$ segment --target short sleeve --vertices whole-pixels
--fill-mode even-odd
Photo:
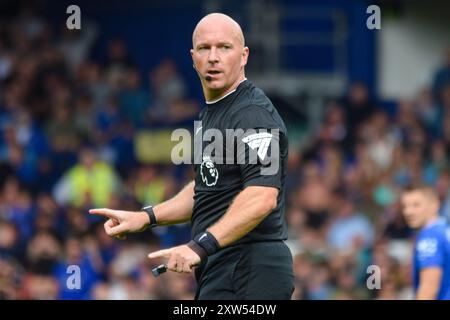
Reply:
[[[273,116],[269,111],[261,107],[255,106],[251,106],[242,110],[235,122],[235,129],[242,130],[242,133],[236,138],[236,160],[239,165],[242,180],[244,187],[251,186],[265,186],[281,188],[282,166],[282,155],[285,151],[284,142],[285,137],[282,129]]]
[[[418,266],[419,270],[430,267],[438,267],[443,266],[445,257],[444,246],[441,239],[438,234],[429,233],[420,237],[417,241],[416,247],[416,251]]]

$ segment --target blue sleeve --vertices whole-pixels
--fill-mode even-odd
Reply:
[[[417,240],[416,247],[417,260],[418,266],[418,270],[430,267],[442,267],[444,263],[445,253],[445,248],[442,237],[439,233],[431,229],[430,231],[420,235]]]

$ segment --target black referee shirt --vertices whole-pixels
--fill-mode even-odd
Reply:
[[[200,113],[201,128],[196,129],[196,139],[203,145],[202,152],[198,152],[195,167],[196,176],[193,214],[191,220],[193,236],[204,231],[215,223],[225,214],[235,197],[247,186],[267,186],[279,188],[277,207],[255,228],[235,243],[274,240],[287,240],[287,228],[284,216],[285,208],[285,190],[284,186],[287,167],[288,146],[287,131],[283,121],[271,102],[266,96],[262,90],[258,88],[249,80],[243,80],[234,92],[214,103],[207,105]],[[222,155],[216,150],[211,151],[211,143],[217,140],[205,141],[211,129],[215,129],[223,135]],[[230,133],[229,129],[241,129],[244,133],[229,142]],[[262,169],[272,167],[270,175]],[[256,157],[250,158],[250,152],[258,153]],[[268,163],[270,157],[273,162]],[[275,167],[275,160],[279,165]],[[233,153],[228,152],[233,149]]]

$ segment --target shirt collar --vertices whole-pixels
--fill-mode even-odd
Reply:
[[[244,78],[238,85],[235,89],[229,92],[223,96],[217,99],[210,101],[205,101],[205,103],[209,105],[212,104],[216,103],[228,96],[236,91],[238,86],[243,82],[247,80],[247,78]]]

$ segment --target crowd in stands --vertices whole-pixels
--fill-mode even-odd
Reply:
[[[121,241],[107,236],[103,229],[104,219],[87,214],[90,208],[103,207],[135,211],[144,205],[156,204],[176,194],[193,176],[193,167],[145,163],[136,157],[134,136],[140,131],[163,127],[174,128],[195,120],[203,102],[192,99],[187,86],[174,61],[165,58],[152,70],[143,70],[135,63],[124,39],[113,39],[108,43],[106,61],[91,60],[90,51],[100,31],[93,24],[76,33],[52,29],[47,21],[29,10],[23,10],[19,16],[0,22],[0,299],[193,299],[196,286],[193,275],[168,272],[159,278],[152,277],[151,269],[162,261],[149,261],[147,254],[156,250],[187,242],[190,236],[189,224],[158,228],[131,235]],[[450,55],[431,83],[412,99],[396,101],[394,110],[388,111],[372,96],[364,82],[353,82],[342,96],[331,99],[325,107],[320,125],[312,131],[302,148],[295,148],[296,141],[290,141],[292,149],[288,163],[286,216],[290,236],[288,242],[294,256],[295,287],[293,299],[411,299],[411,249],[414,233],[404,222],[399,201],[400,190],[411,183],[420,182],[433,186],[441,199],[441,216],[450,215]],[[381,287],[371,291],[367,286],[369,265],[377,265],[381,271]],[[80,267],[81,284],[78,290],[67,287],[68,269],[72,264]]]

